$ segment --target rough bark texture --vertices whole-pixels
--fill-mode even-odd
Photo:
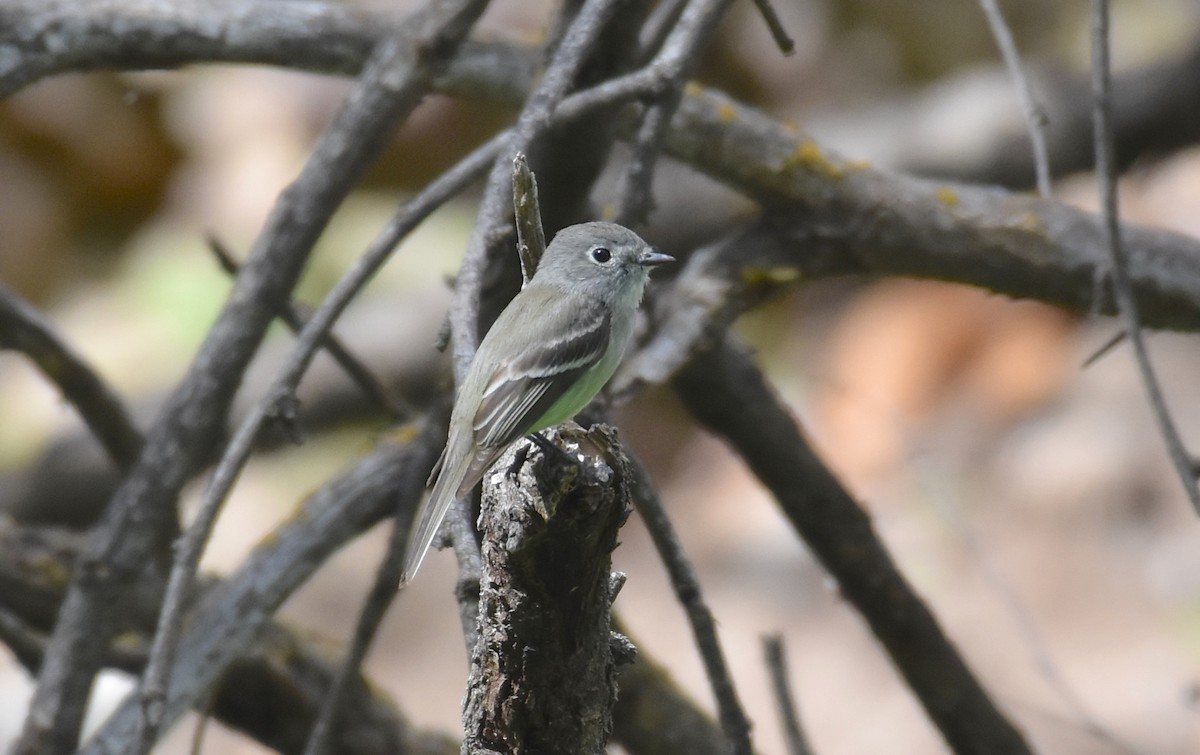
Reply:
[[[590,430],[561,430],[548,434],[577,461],[518,443],[492,468],[491,479],[485,479],[480,528],[484,533],[478,640],[474,650],[464,718],[466,734],[464,753],[602,753],[612,729],[616,665],[610,620],[610,565],[618,529],[629,513],[628,462],[618,448],[615,430],[600,424]],[[548,488],[537,480],[557,481]]]

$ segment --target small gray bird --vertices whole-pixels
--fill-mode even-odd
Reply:
[[[513,441],[568,420],[585,407],[613,375],[631,338],[635,315],[651,268],[675,260],[655,250],[631,230],[613,223],[591,222],[564,228],[551,241],[531,281],[511,301],[482,340],[453,407],[446,446],[430,478],[433,485],[409,541],[402,585],[414,577],[452,502],[468,493]]]

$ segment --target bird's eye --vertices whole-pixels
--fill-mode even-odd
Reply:
[[[611,261],[612,255],[609,249],[602,247],[596,247],[591,250],[590,254],[595,261],[602,264]]]

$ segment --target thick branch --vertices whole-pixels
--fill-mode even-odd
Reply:
[[[690,411],[711,430],[726,439],[772,493],[794,527],[838,583],[842,593],[863,616],[954,752],[963,755],[1012,755],[1031,752],[1020,733],[998,711],[926,607],[899,572],[872,527],[869,517],[813,452],[790,415],[746,353],[724,341],[696,359],[676,377],[675,386]]]
[[[1011,296],[1035,298],[1076,310],[1115,312],[1107,295],[1094,307],[1097,271],[1106,269],[1101,249],[1103,233],[1095,214],[998,190],[917,179],[874,169],[823,150],[816,142],[729,98],[692,85],[670,127],[665,152],[810,225],[804,241],[826,251],[827,274],[850,272],[939,278],[989,288]],[[1200,243],[1178,235],[1127,225],[1122,234],[1130,253],[1133,282],[1145,324],[1149,327],[1200,330]],[[438,83],[441,90],[469,98],[514,104],[522,102],[533,83],[538,61],[534,51],[494,44],[470,44]],[[254,0],[202,3],[197,10],[190,0],[161,9],[161,18],[144,30],[156,43],[182,31],[202,41],[187,62],[224,61],[229,41],[202,30],[222,28],[216,20],[233,21],[235,9],[256,8]],[[1152,103],[1128,108],[1150,124],[1131,121],[1126,132],[1118,115],[1118,152],[1125,132],[1135,141],[1155,123],[1183,124],[1200,121],[1175,115],[1200,97],[1180,97],[1174,106],[1160,103],[1177,80],[1156,69],[1130,73],[1114,85],[1119,114],[1125,98]],[[83,35],[71,42],[93,50],[88,67],[130,70],[157,65],[153,59],[135,57],[112,35],[82,23],[67,27]],[[378,30],[372,18],[338,15],[337,27],[359,42],[331,47],[346,59],[341,64],[306,69],[342,73],[358,69]],[[40,49],[45,43],[21,35],[3,36],[6,29],[23,29],[44,5],[34,0],[15,0],[6,5],[12,24],[0,23],[0,43],[19,51]],[[72,18],[97,4],[107,9],[113,23],[136,23],[141,15],[125,12],[115,0],[55,1],[46,10]],[[267,56],[265,44],[245,49],[246,61],[305,68],[308,58],[298,55],[287,61]],[[286,27],[303,38],[307,49],[320,49],[321,28]],[[1090,135],[1086,86],[1080,84],[1079,116]],[[270,13],[297,5],[338,13],[319,3],[272,3]],[[1090,141],[1075,135],[1067,140],[1090,161]],[[1163,63],[1163,70],[1200,71],[1200,66]],[[59,70],[76,70],[79,65],[64,64]]]
[[[610,640],[610,567],[618,530],[629,512],[630,471],[612,430],[601,424],[584,433],[548,432],[550,444],[561,438],[572,451],[531,454],[529,445],[515,444],[496,465],[504,481],[485,485],[480,521],[483,534],[478,637],[473,653],[464,714],[467,753],[602,753],[612,729],[616,663]]]
[[[173,68],[199,61],[257,63],[351,75],[357,74],[374,46],[396,26],[395,18],[327,3],[292,0],[268,3],[249,0],[209,0],[190,2],[168,2],[164,0],[11,0],[0,7],[0,49],[5,51],[0,72],[0,98],[42,78],[67,71]]]
[[[854,272],[939,278],[978,286],[1016,297],[1034,298],[1081,311],[1113,311],[1111,296],[1094,302],[1097,279],[1107,269],[1102,222],[1096,215],[1053,201],[989,188],[936,182],[877,170],[821,149],[815,142],[716,92],[696,90],[681,106],[667,151],[760,200],[791,225],[797,256],[820,266],[823,274]],[[1163,328],[1200,329],[1200,243],[1181,235],[1126,225],[1121,233],[1128,242],[1134,286],[1146,325]]]

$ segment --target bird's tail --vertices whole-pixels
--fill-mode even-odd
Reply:
[[[405,566],[401,582],[401,587],[411,580],[421,565],[451,505],[459,493],[459,489],[471,465],[471,454],[456,454],[457,458],[452,458],[448,447],[439,463],[440,469],[435,468],[437,479],[430,494],[425,500],[419,512],[417,523],[411,532],[405,556]]]

